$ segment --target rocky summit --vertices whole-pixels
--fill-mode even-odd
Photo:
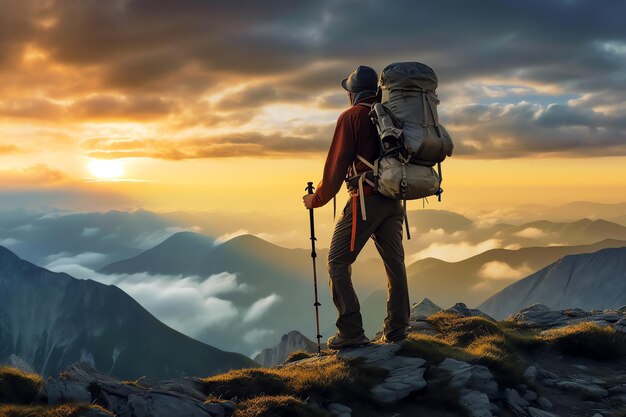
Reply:
[[[537,305],[522,310],[502,321],[496,321],[483,313],[460,304],[428,316],[416,314],[411,317],[411,330],[406,341],[399,343],[372,343],[368,345],[336,351],[324,350],[321,355],[302,351],[293,354],[283,363],[274,367],[240,369],[204,378],[187,377],[163,381],[148,380],[122,381],[92,369],[87,364],[74,364],[65,371],[40,383],[33,398],[50,406],[65,404],[86,404],[99,409],[86,409],[83,415],[98,416],[108,413],[122,417],[185,415],[191,417],[236,416],[351,417],[448,416],[604,417],[623,416],[626,409],[626,308],[602,311],[562,310],[556,311]],[[6,402],[0,385],[0,402]]]

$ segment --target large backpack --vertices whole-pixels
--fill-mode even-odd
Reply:
[[[452,155],[453,143],[447,131],[439,122],[437,107],[439,101],[435,91],[438,84],[437,76],[429,66],[416,62],[390,63],[380,74],[379,87],[382,93],[382,102],[371,105],[370,116],[378,131],[381,143],[381,154],[373,165],[360,155],[356,157],[372,169],[358,175],[357,183],[361,197],[360,201],[362,217],[366,219],[365,204],[362,191],[363,182],[367,182],[383,195],[391,199],[403,201],[405,223],[408,240],[410,236],[406,211],[406,200],[421,199],[435,194],[441,202],[441,162],[448,156]],[[433,169],[433,165],[438,165],[438,173]]]

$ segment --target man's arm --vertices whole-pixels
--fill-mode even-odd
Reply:
[[[354,128],[350,115],[346,112],[341,114],[338,120],[328,154],[325,163],[322,181],[319,183],[312,200],[312,207],[321,207],[330,201],[341,188],[348,169],[350,165],[356,157],[356,140]]]

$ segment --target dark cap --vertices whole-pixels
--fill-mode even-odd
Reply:
[[[370,91],[376,91],[378,84],[378,75],[373,68],[366,66],[360,66],[355,70],[349,76],[341,81],[341,84],[344,89],[350,92],[356,93],[367,90]]]

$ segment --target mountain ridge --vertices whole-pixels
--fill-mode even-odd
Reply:
[[[603,249],[590,253],[566,255],[542,269],[510,285],[482,302],[478,308],[497,318],[503,318],[515,311],[525,308],[533,304],[543,304],[552,309],[579,308],[592,310],[601,309],[618,308],[626,304],[626,247]]]

